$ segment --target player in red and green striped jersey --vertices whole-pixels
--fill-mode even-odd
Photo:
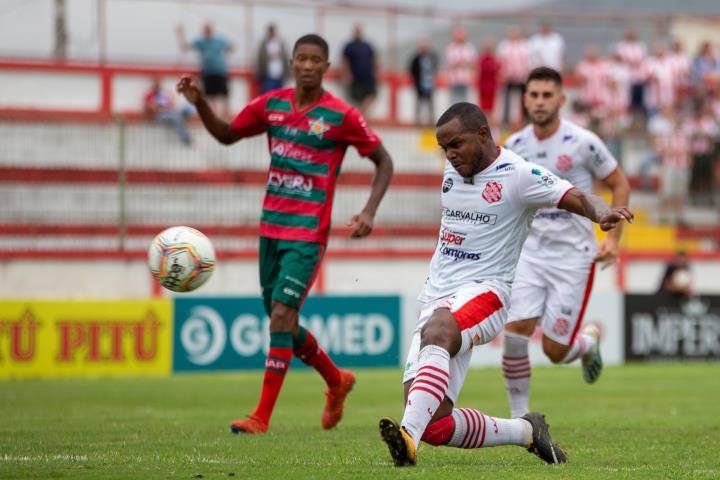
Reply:
[[[181,77],[177,88],[196,108],[205,127],[219,142],[228,145],[245,138],[267,132],[271,161],[260,223],[260,280],[265,308],[270,320],[270,344],[260,399],[254,412],[245,419],[232,422],[230,428],[233,433],[261,433],[267,430],[272,412],[293,354],[318,371],[328,384],[326,405],[322,415],[322,428],[332,429],[342,418],[344,400],[356,381],[352,372],[338,368],[308,330],[299,325],[299,310],[314,280],[327,244],[335,185],[346,150],[350,144],[375,164],[375,171],[369,198],[363,209],[349,220],[353,237],[362,238],[371,233],[377,208],[391,181],[393,168],[391,159],[380,140],[356,110],[322,88],[322,80],[329,67],[329,49],[325,39],[309,33],[296,41],[290,61],[295,79],[295,87],[271,91],[255,99],[240,112],[231,124],[214,114],[197,85],[190,77]]]

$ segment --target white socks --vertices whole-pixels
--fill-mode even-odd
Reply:
[[[502,365],[503,375],[505,379],[505,384],[511,409],[511,417],[516,418],[524,415],[529,412],[529,397],[531,370],[528,355],[528,347],[529,337],[507,332],[504,332],[504,349]]]
[[[561,362],[564,363],[570,363],[576,360],[595,347],[596,343],[596,337],[581,332],[577,335],[573,344],[568,352]]]
[[[532,442],[532,427],[529,422],[523,419],[501,419],[487,416],[478,410],[467,408],[454,409],[452,414],[455,425],[455,431],[446,445],[461,448],[478,448],[502,445],[516,445],[526,447]]]
[[[418,357],[418,367],[417,374],[411,385],[403,418],[401,424],[412,437],[417,447],[428,424],[446,395],[449,384],[449,365],[450,355],[448,351],[438,346],[428,345],[420,350]]]

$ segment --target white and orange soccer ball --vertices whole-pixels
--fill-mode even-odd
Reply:
[[[148,251],[148,262],[152,275],[163,287],[176,292],[188,292],[196,289],[202,285],[208,280],[215,268],[216,264],[215,252],[212,243],[203,233],[196,229],[185,226],[174,226],[163,231],[155,237]]]

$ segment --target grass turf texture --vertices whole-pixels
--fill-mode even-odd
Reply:
[[[474,451],[422,445],[416,468],[400,469],[393,467],[385,446],[380,440],[377,425],[380,415],[401,416],[400,370],[357,370],[358,383],[348,399],[345,417],[335,431],[323,431],[320,426],[324,386],[318,375],[309,370],[289,372],[268,434],[257,436],[228,434],[228,422],[250,411],[256,402],[262,373],[187,375],[156,379],[38,380],[0,382],[0,478],[128,479],[133,478],[279,478],[296,480],[302,478],[430,478],[434,479],[483,478],[502,479],[583,478],[720,478],[720,364],[654,364],[607,368],[597,385],[584,385],[579,368],[537,368],[533,370],[533,408],[546,413],[555,439],[568,450],[570,464],[550,467],[520,447],[498,447]],[[508,412],[500,369],[470,370],[459,405],[477,407],[494,416],[507,416]]]

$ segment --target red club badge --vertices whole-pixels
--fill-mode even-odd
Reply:
[[[489,203],[494,203],[501,200],[502,196],[501,192],[503,187],[500,183],[493,181],[487,183],[483,192],[482,197]]]

